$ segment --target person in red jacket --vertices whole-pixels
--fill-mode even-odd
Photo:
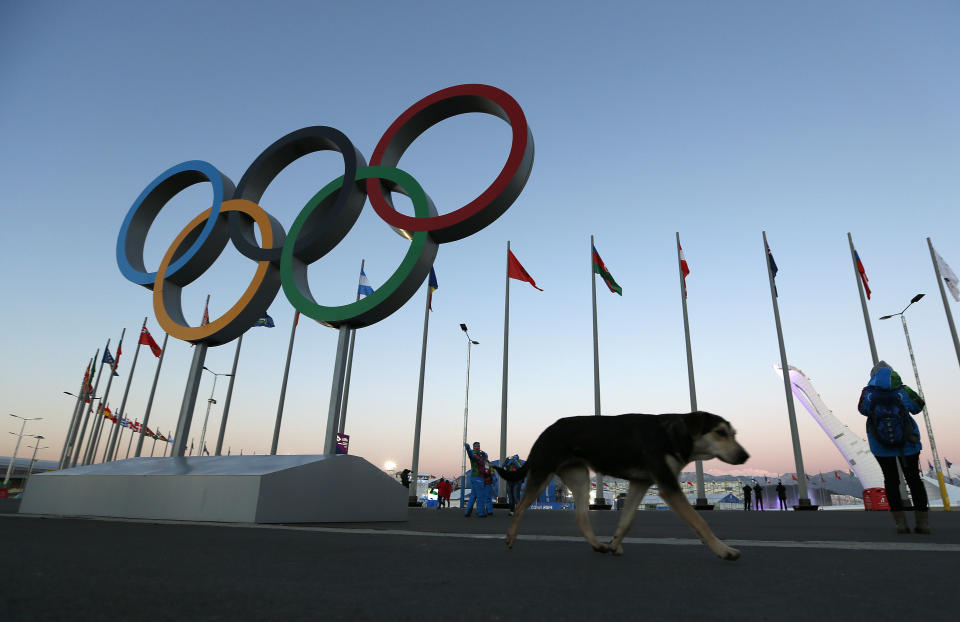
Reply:
[[[437,484],[438,496],[438,508],[446,507],[449,506],[449,501],[451,493],[452,485],[450,482],[445,479],[441,479]]]

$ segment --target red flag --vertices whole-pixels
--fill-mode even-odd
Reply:
[[[796,475],[792,475],[792,479],[795,481],[798,481],[798,477],[797,479]]]
[[[122,353],[122,341],[118,344],[116,356],[112,368],[115,371],[118,366],[120,357]]]
[[[298,325],[300,315],[300,311],[298,309],[295,313],[294,323],[293,321],[294,326]]]
[[[530,276],[510,250],[508,250],[508,277],[511,278],[527,282],[537,289],[543,292],[542,288],[539,288],[533,278]]]
[[[146,327],[142,326],[141,332],[138,343],[148,346],[155,357],[160,357],[162,350],[160,347],[152,337]],[[119,350],[118,352],[118,359],[119,357]]]
[[[691,486],[695,485],[692,483],[694,482],[689,481],[687,481],[687,484]]]
[[[838,472],[836,471],[835,470],[835,475],[837,479],[842,479]]]
[[[868,279],[865,273],[865,270],[858,253],[855,249],[854,252],[856,263],[858,273],[859,271],[860,276],[867,298],[870,299],[871,291],[868,285]]]
[[[201,322],[201,325],[205,325],[209,323],[209,318],[208,303],[206,303]]]

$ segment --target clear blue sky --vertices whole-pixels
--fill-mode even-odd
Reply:
[[[57,458],[74,403],[61,391],[76,391],[89,356],[127,328],[119,376],[108,397],[115,411],[122,399],[141,321],[161,340],[148,291],[123,279],[113,256],[120,223],[142,189],[162,171],[185,160],[208,160],[236,182],[261,151],[284,134],[312,124],[340,128],[368,158],[388,124],[415,101],[444,87],[479,81],[512,93],[526,113],[537,146],[533,172],[518,202],[494,224],[466,240],[441,246],[435,265],[440,285],[430,320],[421,470],[452,475],[460,466],[466,358],[462,321],[477,341],[471,367],[469,434],[495,456],[499,442],[506,242],[545,292],[511,281],[508,453],[525,456],[537,434],[558,417],[593,413],[589,235],[625,292],[622,298],[598,289],[602,413],[688,411],[689,405],[674,234],[679,231],[691,269],[688,298],[699,406],[731,419],[752,456],[748,471],[794,471],[783,385],[771,369],[779,358],[761,238],[765,229],[780,269],[777,281],[788,359],[809,375],[829,407],[858,433],[864,428],[855,402],[872,366],[845,234],[851,231],[875,293],[869,304],[879,353],[914,384],[900,323],[876,318],[899,311],[919,291],[929,295],[907,315],[941,456],[960,461],[960,431],[955,390],[960,375],[925,241],[928,235],[946,260],[960,270],[958,216],[960,10],[954,2],[773,5],[765,2],[589,3],[259,3],[6,2],[0,10],[0,176],[4,215],[0,285],[6,296],[0,363],[4,410],[0,455],[10,455],[19,423],[5,413],[45,417],[26,431],[47,435],[42,458]],[[347,422],[352,451],[376,464],[411,462],[424,299],[421,292],[395,315],[358,333]],[[443,213],[477,196],[499,172],[510,144],[509,127],[494,116],[470,115],[447,120],[416,141],[400,162],[423,186]],[[281,292],[269,310],[278,328],[252,330],[244,340],[225,444],[236,452],[269,451],[293,309]],[[321,452],[337,333],[307,320],[297,334],[280,444],[281,453]],[[338,305],[353,300],[361,258],[375,288],[397,267],[407,245],[367,207],[346,240],[309,271],[319,301]],[[315,191],[342,173],[339,156],[325,152],[305,157],[280,174],[260,203],[287,228]],[[185,310],[198,323],[207,293],[215,316],[233,304],[252,273],[252,264],[230,246],[215,266],[184,293]],[[209,187],[201,184],[181,194],[163,210],[147,240],[146,261],[155,268],[176,232],[209,204]],[[150,422],[163,430],[174,429],[191,353],[187,344],[171,341]],[[841,456],[798,403],[799,427],[807,472],[844,468]],[[143,350],[131,385],[127,414],[142,417],[156,362]],[[235,351],[232,344],[210,350],[206,366],[227,373]],[[215,441],[227,385],[220,379],[207,437]],[[204,377],[191,436],[198,438],[212,378]]]

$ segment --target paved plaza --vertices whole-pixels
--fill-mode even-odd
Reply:
[[[509,518],[503,509],[490,518],[464,518],[460,510],[411,509],[406,522],[297,525],[237,525],[34,517],[17,514],[15,501],[3,501],[0,513],[4,545],[0,618],[9,622],[27,620],[415,620],[419,619],[496,620],[670,619],[685,620],[915,619],[942,620],[959,618],[955,595],[960,564],[960,515],[936,511],[931,517],[932,536],[897,536],[887,513],[855,511],[781,512],[703,512],[717,536],[743,552],[738,562],[719,561],[673,513],[664,511],[639,511],[622,558],[594,553],[578,534],[571,511],[530,511],[521,525],[521,537],[513,552],[504,548],[503,537]],[[594,527],[603,540],[613,534],[616,512],[590,512]]]

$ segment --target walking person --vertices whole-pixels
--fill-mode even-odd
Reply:
[[[751,510],[751,498],[752,490],[748,482],[744,486],[742,490],[744,498],[744,510],[747,511]]]
[[[753,488],[754,494],[754,505],[755,509],[763,511],[763,505],[762,494],[763,490],[759,483],[756,483]]]
[[[862,391],[858,406],[859,412],[867,417],[866,429],[870,448],[882,470],[887,497],[898,534],[910,533],[899,488],[898,461],[908,485],[915,510],[915,524],[914,533],[929,534],[927,494],[919,475],[919,455],[922,448],[918,426],[912,415],[922,411],[925,402],[911,388],[903,384],[898,374],[884,361],[879,361],[871,371],[869,383]]]
[[[779,503],[779,510],[786,510],[786,490],[782,483],[782,480],[778,480],[778,483],[776,487],[776,491]]]
[[[521,492],[525,475],[519,469],[523,466],[524,462],[515,454],[504,461],[504,465],[495,467],[496,471],[500,474],[501,478],[505,481],[508,495],[509,511],[509,515],[513,516],[515,508],[521,497]]]
[[[477,517],[486,517],[485,488],[485,484],[484,477],[487,471],[488,455],[482,450],[479,442],[474,442],[472,448],[465,443],[464,446],[471,464],[470,477],[471,495],[465,509],[464,517],[469,517],[472,512],[473,506],[477,505]]]

